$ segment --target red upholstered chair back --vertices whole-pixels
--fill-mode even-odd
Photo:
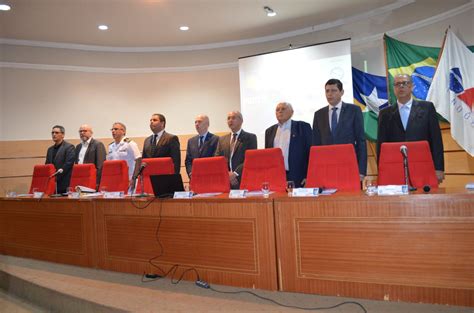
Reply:
[[[336,145],[312,146],[310,152],[307,176],[306,187],[335,188],[342,191],[356,191],[360,190],[360,180],[357,160],[353,144],[340,144]]]
[[[142,159],[142,164],[145,163],[148,165],[144,168],[143,172],[144,192],[150,194],[154,194],[153,189],[151,184],[150,175],[174,174],[174,165],[173,161],[171,157],[164,157],[160,158],[150,158]],[[141,187],[140,178],[137,180],[136,193],[141,193],[142,191]]]
[[[74,164],[71,177],[70,186],[75,189],[78,185],[86,187],[93,189],[96,189],[96,169],[94,164]]]
[[[281,149],[279,148],[268,148],[270,149],[250,150],[246,151],[241,182],[240,189],[248,189],[249,191],[256,190],[261,190],[262,182],[268,182],[270,186],[270,191],[283,192],[286,190],[286,172],[284,166],[284,161]]]
[[[221,156],[217,157],[198,158],[193,160],[192,169],[192,175],[190,183],[190,190],[196,193],[208,193],[217,192],[228,193],[230,190],[230,185],[227,162],[225,158]]]
[[[29,193],[33,193],[33,189],[37,188],[38,192],[43,192],[48,195],[55,193],[55,185],[56,177],[48,178],[56,172],[55,168],[53,164],[47,164],[45,165],[35,165],[34,167],[32,179]]]
[[[128,166],[125,160],[106,160],[103,164],[101,180],[99,190],[105,187],[107,191],[122,191],[127,194],[129,185],[128,170]]]
[[[403,158],[400,148],[403,144],[407,147],[408,155],[408,163],[411,185],[417,188],[421,188],[426,185],[435,188],[439,185],[436,177],[435,170],[428,142],[426,141],[416,141],[412,142],[399,142],[383,143],[381,147],[380,158],[378,165],[378,185],[401,185],[405,183],[404,175]]]

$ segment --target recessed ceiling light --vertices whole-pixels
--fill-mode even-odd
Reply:
[[[180,28],[178,28],[182,31],[186,31],[190,29],[189,28],[188,26],[180,26]]]
[[[274,10],[267,6],[266,7],[265,5],[264,10],[269,18],[270,17],[276,16],[277,13]]]
[[[106,25],[100,25],[99,24],[98,29],[103,30],[107,30],[110,28]]]
[[[8,11],[12,8],[8,5],[6,4],[0,4],[0,11]]]

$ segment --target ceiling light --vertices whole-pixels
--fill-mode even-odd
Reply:
[[[98,29],[103,30],[107,30],[110,28],[106,25],[100,25],[99,24]]]
[[[270,17],[276,16],[277,13],[274,10],[267,6],[266,6],[263,8],[269,18]]]
[[[180,26],[180,28],[178,28],[182,31],[186,31],[190,29],[189,28],[188,26]]]
[[[0,11],[8,11],[12,8],[8,5],[6,4],[0,4]]]

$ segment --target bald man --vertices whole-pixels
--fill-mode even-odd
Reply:
[[[192,164],[194,159],[197,158],[211,157],[214,156],[217,146],[219,137],[209,132],[208,129],[210,124],[209,119],[207,115],[198,115],[195,119],[195,128],[198,134],[188,140],[186,152],[185,166],[188,175],[191,179],[192,171]]]
[[[242,129],[243,119],[241,112],[237,111],[230,111],[227,116],[227,123],[231,132],[228,134],[219,138],[218,146],[216,152],[216,156],[223,156],[227,159],[228,163],[230,184],[232,189],[236,189],[240,188],[240,184],[245,156],[245,151],[252,149],[257,149],[257,138],[255,134],[246,132]]]
[[[93,132],[92,127],[87,124],[82,124],[79,129],[79,135],[82,142],[76,146],[75,153],[75,164],[94,164],[96,168],[97,172],[97,177],[96,181],[98,186],[100,182],[101,174],[103,163],[106,158],[106,151],[105,147],[103,143],[92,138]]]

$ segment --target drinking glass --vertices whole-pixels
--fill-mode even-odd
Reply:
[[[268,197],[270,192],[270,186],[269,182],[263,182],[261,188],[262,192],[264,197]]]
[[[293,194],[293,189],[295,188],[295,184],[294,181],[287,181],[287,189],[288,195],[290,198]]]

